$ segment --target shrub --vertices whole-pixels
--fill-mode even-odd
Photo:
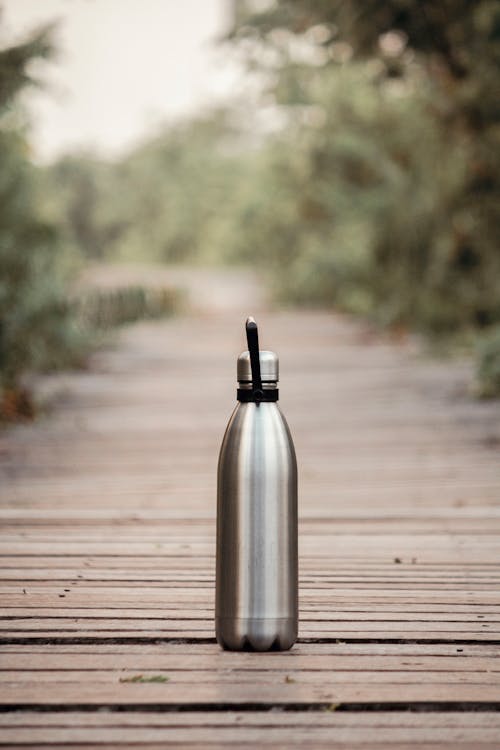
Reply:
[[[486,398],[496,397],[500,396],[500,327],[497,327],[480,341],[478,347],[478,364],[477,368],[478,388],[479,395]]]
[[[41,32],[22,44],[0,50],[0,207],[0,414],[9,417],[15,416],[16,404],[25,416],[30,413],[29,396],[22,384],[23,375],[29,371],[46,369],[72,362],[81,354],[84,342],[72,316],[65,292],[65,278],[57,230],[40,215],[37,206],[37,170],[29,161],[25,124],[16,105],[16,95],[30,81],[26,68],[33,59],[46,56],[50,50],[48,32]]]

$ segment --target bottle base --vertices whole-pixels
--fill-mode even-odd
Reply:
[[[297,638],[298,627],[296,618],[240,618],[216,617],[216,637],[219,644],[224,650],[239,651],[281,651],[290,650]]]

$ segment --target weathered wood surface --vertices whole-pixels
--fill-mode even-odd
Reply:
[[[300,642],[287,654],[233,654],[221,652],[213,639],[215,468],[220,440],[234,402],[235,357],[243,347],[243,321],[255,297],[253,287],[233,274],[229,283],[214,281],[204,298],[200,278],[193,286],[199,309],[174,320],[133,326],[122,334],[117,346],[96,356],[89,371],[42,381],[41,386],[52,406],[38,422],[8,430],[0,436],[0,546],[2,611],[0,621],[0,746],[35,747],[137,746],[143,748],[254,747],[499,748],[500,738],[500,404],[474,401],[469,392],[469,364],[428,359],[412,341],[394,341],[342,317],[325,313],[260,312],[262,346],[279,350],[282,371],[281,402],[295,438],[300,470]]]

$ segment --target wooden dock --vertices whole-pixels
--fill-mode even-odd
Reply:
[[[289,653],[254,654],[221,652],[214,640],[215,469],[220,441],[235,398],[235,358],[244,345],[243,326],[248,299],[227,309],[203,310],[162,322],[138,324],[124,331],[115,347],[96,356],[90,370],[45,381],[58,396],[50,412],[35,423],[10,429],[0,436],[1,565],[0,746],[8,747],[225,748],[444,748],[499,749],[500,737],[500,403],[476,402],[469,393],[470,371],[468,363],[430,360],[413,341],[391,341],[348,319],[322,312],[260,312],[261,345],[278,351],[282,365],[281,404],[294,435],[300,470],[300,639]]]

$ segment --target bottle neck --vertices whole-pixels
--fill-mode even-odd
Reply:
[[[252,402],[258,404],[262,402],[274,402],[278,401],[279,395],[279,391],[277,387],[277,382],[262,382],[262,388],[255,390],[251,382],[247,381],[241,381],[238,383],[237,396],[237,400],[244,403]]]

